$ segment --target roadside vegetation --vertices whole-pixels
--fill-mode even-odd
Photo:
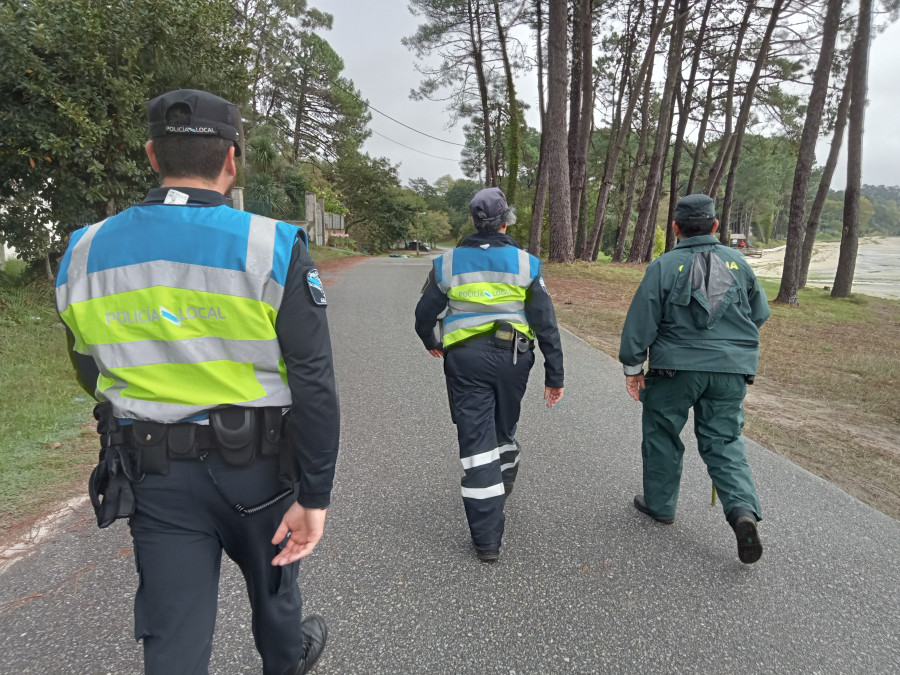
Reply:
[[[349,250],[315,245],[312,242],[309,247],[309,251],[312,258],[318,265],[326,261],[340,258],[353,257],[359,256],[360,254]]]
[[[761,329],[761,354],[759,374],[746,399],[746,435],[894,518],[900,518],[900,426],[897,416],[900,400],[900,301],[857,295],[835,300],[823,289],[800,290],[800,307],[771,303],[772,316]],[[622,264],[548,264],[545,271],[560,323],[616,359],[625,315],[645,268]],[[761,280],[770,300],[777,294],[778,282]]]
[[[84,493],[84,482],[96,460],[98,448],[90,421],[93,402],[75,381],[65,347],[65,332],[55,312],[52,285],[45,281],[28,283],[12,268],[9,273],[0,272],[0,390],[4,402],[0,409],[0,537],[5,538],[8,528],[45,508],[61,497],[75,492],[75,481]],[[7,268],[18,267],[11,260]]]

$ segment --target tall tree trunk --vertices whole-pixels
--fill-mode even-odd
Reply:
[[[632,245],[627,262],[641,262],[645,260],[648,238],[652,240],[656,227],[654,215],[656,211],[661,190],[662,178],[671,137],[671,115],[676,82],[681,63],[680,54],[687,13],[679,11],[682,5],[678,3],[672,28],[669,48],[666,80],[661,98],[658,124],[649,169],[648,177],[642,197],[641,216],[637,221]]]
[[[632,23],[632,5],[629,4],[626,19],[624,41],[624,51],[621,61],[621,74],[618,85],[618,96],[613,89],[612,99],[613,117],[609,133],[610,140],[618,138],[619,129],[622,125],[622,106],[627,95],[629,99],[636,95],[631,76],[632,63],[638,38],[638,31],[633,26],[639,24],[645,14],[645,2],[641,0],[638,7],[636,21]],[[586,257],[584,253],[589,244],[584,238],[588,234],[583,232],[584,236],[577,249],[581,258],[593,261],[597,259],[602,241],[603,225],[600,226],[600,235]],[[606,175],[606,169],[611,159],[611,155],[608,149],[604,159],[602,175]],[[651,78],[645,77],[645,88],[649,90]],[[627,217],[630,223],[630,209],[633,204],[633,193]],[[654,6],[654,12],[651,18],[651,26],[656,16]],[[631,132],[631,120],[628,120],[629,136]],[[648,72],[652,72],[653,66],[652,61]],[[621,231],[621,227],[617,232],[617,241]],[[645,114],[646,108],[642,106],[642,114]],[[627,152],[624,145],[623,152]],[[625,183],[623,178],[620,184]],[[623,212],[622,218],[626,217]]]
[[[733,199],[737,169],[739,165],[743,140],[748,122],[755,92],[763,66],[767,59],[771,38],[780,16],[782,8],[787,0],[775,0],[769,16],[769,21],[755,63],[753,72],[747,84],[735,130],[734,146],[731,152],[731,159],[723,205],[719,213],[719,222],[720,242],[728,244],[729,229],[728,225],[729,213]]]
[[[747,0],[745,9],[738,32],[729,69],[725,114],[726,124],[715,160],[711,167],[705,193],[715,199],[721,177],[733,146],[732,136],[733,122],[734,95],[738,65],[740,60],[744,38],[750,23],[750,19],[756,0]]]
[[[658,210],[658,201],[651,204],[651,212],[650,221],[651,225],[649,229],[649,233],[647,239],[647,244],[642,262],[648,262],[652,261],[652,256],[655,245],[655,237],[657,236],[656,217]]]
[[[296,164],[299,158],[300,141],[303,118],[306,106],[306,101],[308,86],[308,76],[305,70],[304,74],[299,86],[299,94],[296,103],[296,112],[292,153],[293,160]]]
[[[606,209],[618,159],[632,126],[623,122],[619,127],[614,144],[608,152],[604,175],[599,191],[591,236],[585,239],[585,244],[581,252],[582,259],[589,260],[593,259],[593,253],[599,246],[601,240]],[[635,92],[641,89],[654,58],[658,37],[664,26],[671,0],[664,0],[662,9],[657,15],[659,1],[655,0],[651,32],[648,47],[633,88]],[[632,95],[629,99],[623,120],[630,120],[637,102],[637,97]]]
[[[242,180],[246,180],[246,159],[247,155],[246,146],[246,137],[243,120],[243,116],[239,110],[237,118],[238,143],[241,153],[239,160],[241,168],[243,172],[242,176]]]
[[[675,204],[679,197],[681,184],[680,177],[680,153],[683,137],[679,138],[677,128],[673,146],[673,159],[670,169],[670,177],[669,194],[665,232],[665,238],[664,253],[675,247],[676,241],[673,225]],[[674,120],[674,103],[678,103],[679,109],[679,123],[678,128],[680,128],[680,122],[686,102],[677,92],[673,106],[672,116]],[[680,84],[681,76],[679,72],[678,80]],[[676,90],[681,86],[677,85]]]
[[[549,178],[546,157],[546,137],[547,133],[544,96],[543,63],[543,19],[542,6],[543,0],[535,0],[537,59],[539,110],[541,126],[541,135],[540,152],[538,162],[536,188],[532,212],[532,221],[529,245],[529,252],[540,258],[544,214]]]
[[[695,150],[692,162],[691,173],[685,191],[686,195],[693,194],[698,170],[700,165],[705,139],[706,130],[713,106],[713,101],[714,81],[716,72],[713,68],[710,73],[706,100],[703,114],[698,131],[698,136]]]
[[[494,11],[506,80],[509,114],[509,124],[507,158],[507,179],[505,192],[509,204],[514,204],[516,195],[519,166],[519,147],[520,143],[519,136],[520,117],[516,95],[513,75],[507,48],[506,34],[502,24],[499,4],[499,0],[493,0]]]
[[[494,158],[490,120],[489,102],[486,76],[484,71],[483,52],[483,44],[481,36],[481,17],[480,0],[471,0],[467,0],[469,27],[469,34],[482,110],[483,132],[485,147],[485,160],[486,180],[487,186],[497,186],[497,177],[494,167]]]
[[[571,229],[571,210],[566,138],[566,113],[565,109],[567,82],[567,37],[568,28],[566,0],[549,0],[548,53],[548,71],[547,148],[550,189],[550,260],[556,262],[571,262],[574,258],[574,242]]]
[[[568,99],[569,104],[567,145],[569,166],[570,187],[575,190],[575,167],[578,143],[577,138],[581,108],[581,98],[582,80],[580,76],[582,52],[581,48],[582,30],[581,32],[582,13],[581,8],[584,4],[584,0],[571,0],[572,9],[571,24],[571,33],[572,37],[570,66],[571,78],[569,86]],[[571,206],[573,217],[577,217],[577,202],[572,199]],[[577,221],[573,226],[573,233],[577,228]]]
[[[867,89],[868,61],[871,27],[872,0],[860,0],[857,33],[852,50],[850,69],[852,73],[851,96],[849,112],[847,168],[847,182],[844,199],[843,227],[838,265],[831,296],[837,298],[848,297],[851,293],[858,247],[859,227],[859,211],[862,165],[862,147]]]
[[[679,113],[679,119],[674,143],[670,183],[670,195],[666,223],[666,251],[671,250],[675,244],[675,238],[672,228],[675,206],[680,195],[680,164],[684,138],[693,102],[693,94],[696,83],[696,78],[703,50],[703,45],[707,27],[707,21],[713,0],[706,0],[706,3],[695,43],[694,53],[681,107]]]
[[[775,301],[795,305],[799,304],[797,294],[801,270],[803,237],[805,233],[805,211],[810,174],[815,157],[815,146],[819,133],[821,118],[827,95],[830,71],[834,58],[836,37],[839,29],[842,0],[827,0],[827,10],[823,27],[822,43],[813,77],[812,86],[795,171],[790,203],[786,248],[780,289]]]
[[[820,217],[825,203],[839,155],[846,126],[851,95],[851,74],[848,72],[842,91],[841,97],[838,105],[831,146],[806,224],[806,232],[803,241],[801,267],[799,281],[799,288],[805,287]]]
[[[625,203],[612,259],[615,262],[621,262],[624,252],[624,246],[627,239],[627,233],[633,207],[638,177],[641,167],[645,159],[647,142],[649,134],[650,122],[651,78],[646,78],[644,90],[642,97],[641,120],[638,147],[632,172],[627,190]]]
[[[580,95],[576,105],[575,96],[570,96],[573,109],[578,108],[576,117],[570,118],[569,143],[569,158],[573,241],[576,241],[585,186],[587,157],[590,139],[594,98],[592,49],[593,45],[592,22],[592,0],[578,0],[576,30],[579,34],[578,69],[574,63],[575,50],[573,45],[572,87],[574,91],[576,81],[581,80],[578,88]]]

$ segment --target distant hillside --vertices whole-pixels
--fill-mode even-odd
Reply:
[[[860,234],[882,234],[900,237],[900,186],[883,186],[863,185],[861,190],[862,194],[860,209]],[[844,196],[844,191],[830,190],[823,211],[819,228],[821,232],[831,234],[840,234],[842,227]]]

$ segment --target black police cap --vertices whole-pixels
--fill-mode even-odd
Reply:
[[[232,141],[235,146],[235,155],[241,155],[237,132],[238,114],[236,105],[222,98],[201,90],[182,89],[166,93],[149,101],[147,111],[150,138],[156,138],[170,134],[206,136],[216,136]],[[166,119],[169,109],[175,105],[186,106],[190,112],[189,120],[174,126],[167,123]]]
[[[490,187],[481,190],[475,194],[469,205],[470,212],[476,225],[480,222],[489,222],[501,217],[505,217],[509,207],[505,195],[501,189],[497,187]]]
[[[691,220],[699,220],[716,219],[715,204],[713,199],[707,195],[700,193],[696,193],[686,196],[677,202],[675,213],[675,219],[676,223],[685,223]]]

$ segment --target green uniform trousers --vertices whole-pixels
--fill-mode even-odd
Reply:
[[[639,395],[643,404],[642,431],[643,487],[645,504],[655,516],[666,519],[675,517],[682,473],[684,446],[679,436],[687,420],[690,408],[694,409],[694,428],[700,454],[716,489],[726,515],[733,509],[739,507],[751,510],[760,520],[761,512],[741,433],[744,423],[743,400],[746,394],[746,382],[742,374],[690,371],[678,371],[673,378],[649,374],[645,379],[646,388]]]

